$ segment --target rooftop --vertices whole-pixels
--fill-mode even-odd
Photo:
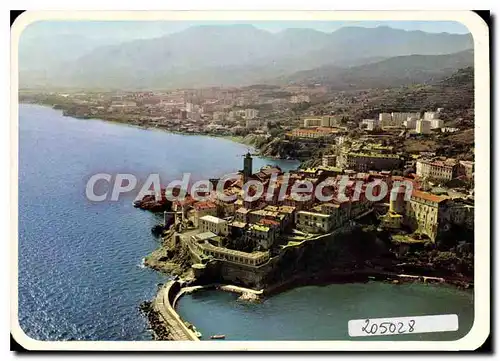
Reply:
[[[194,237],[199,241],[204,241],[209,239],[216,238],[217,236],[217,235],[211,232],[204,232],[193,236]]]
[[[216,208],[216,206],[214,203],[207,201],[205,202],[199,202],[193,205],[196,210],[202,210],[207,209]]]
[[[327,218],[331,216],[325,214],[313,212],[305,211],[299,211],[298,214],[311,215],[311,216],[322,217]]]
[[[220,252],[226,254],[232,255],[245,258],[256,259],[269,256],[269,252],[256,251],[251,253],[234,250],[222,247],[218,247],[213,245],[209,243],[205,243],[201,246],[206,249]]]
[[[399,155],[393,154],[389,154],[369,153],[363,153],[349,152],[348,155],[351,156],[365,157],[378,158],[388,158],[399,159],[400,157]]]
[[[275,226],[279,226],[280,223],[276,221],[268,219],[262,219],[260,222],[260,224],[265,225]]]
[[[234,221],[229,224],[233,227],[241,228],[245,228],[246,227],[246,223],[244,222]]]
[[[444,197],[439,196],[431,194],[426,192],[415,190],[412,193],[412,197],[418,198],[437,203],[439,203],[445,200],[447,199]]]
[[[264,225],[256,224],[252,224],[250,227],[251,231],[252,230],[263,232],[269,232],[270,228],[270,227]]]
[[[338,167],[330,166],[318,166],[319,171],[320,170],[327,171],[337,172],[342,173],[343,169]],[[337,156],[332,156],[335,157]]]
[[[211,215],[207,215],[200,218],[200,220],[202,220],[210,222],[219,224],[222,223],[226,223],[228,222],[220,218]]]

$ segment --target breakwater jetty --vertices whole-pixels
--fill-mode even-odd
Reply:
[[[175,306],[180,297],[187,294],[201,290],[212,289],[218,289],[223,291],[241,294],[241,299],[249,301],[258,301],[263,292],[243,287],[232,285],[213,284],[196,286],[187,286],[182,280],[171,280],[160,288],[152,304],[153,310],[158,316],[159,320],[168,331],[170,340],[179,341],[199,341],[201,336],[196,330],[194,326],[184,322],[175,310]]]
[[[194,331],[187,326],[177,313],[174,308],[177,297],[182,288],[182,284],[178,281],[174,280],[175,281],[170,281],[159,289],[156,297],[153,302],[153,310],[157,312],[160,318],[165,324],[169,331],[171,339],[177,341],[199,341],[199,338]]]

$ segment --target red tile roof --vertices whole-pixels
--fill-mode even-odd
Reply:
[[[261,224],[266,225],[278,226],[279,224],[279,222],[273,220],[267,219],[261,219],[260,222]]]
[[[421,191],[414,190],[412,193],[412,195],[413,197],[423,199],[429,201],[438,203],[443,201],[447,199],[443,197],[442,197],[429,193]]]
[[[196,211],[207,209],[216,208],[216,206],[214,203],[207,201],[203,202],[199,202],[194,205],[195,210],[198,210]]]

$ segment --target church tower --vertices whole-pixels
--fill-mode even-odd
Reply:
[[[252,175],[252,162],[253,160],[251,155],[249,152],[245,155],[244,159],[243,178],[244,183],[246,183],[251,175]]]

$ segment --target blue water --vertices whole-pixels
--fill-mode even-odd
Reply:
[[[61,116],[61,112],[50,108],[23,104],[19,109],[19,322],[25,333],[32,338],[43,340],[151,340],[145,318],[139,314],[138,305],[154,296],[157,284],[166,281],[166,276],[140,266],[142,258],[157,247],[157,240],[151,235],[150,228],[161,220],[158,216],[132,208],[131,198],[121,198],[119,202],[90,203],[85,196],[85,185],[91,175],[97,173],[131,173],[143,179],[150,173],[159,173],[162,180],[180,179],[183,172],[193,172],[193,179],[219,176],[242,168],[242,156],[249,147],[226,140],[200,136],[185,136],[115,124],[98,120],[84,120]],[[285,169],[297,167],[297,162],[256,158],[254,169],[268,163],[278,164]]]
[[[349,320],[357,319],[452,314],[458,314],[459,330],[450,332],[411,334],[388,336],[372,336],[355,340],[453,340],[460,339],[468,333],[472,326],[474,317],[473,291],[460,291],[455,288],[441,285],[411,284],[396,285],[379,282],[335,284],[324,286],[309,286],[292,289],[266,299],[260,305],[238,300],[238,295],[220,291],[203,291],[183,296],[178,302],[177,310],[183,319],[194,324],[207,340],[213,334],[225,334],[227,340],[353,340],[349,337],[347,325]]]

